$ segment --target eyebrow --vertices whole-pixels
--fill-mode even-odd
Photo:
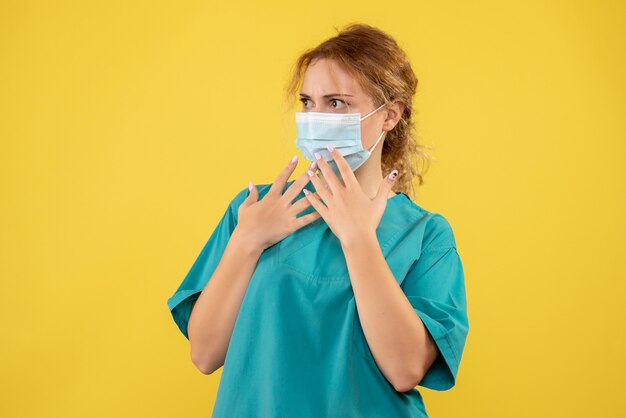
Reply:
[[[321,97],[326,98],[327,98],[339,96],[354,97],[353,95],[347,94],[334,93],[332,94],[328,94]],[[300,93],[300,96],[308,98],[312,98],[308,95],[303,93]]]

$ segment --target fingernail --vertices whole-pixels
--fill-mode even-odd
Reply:
[[[333,147],[329,145],[328,144],[327,148],[329,152],[333,152],[334,151],[334,147]]]
[[[291,163],[294,163],[298,161],[298,155],[296,155],[291,159]]]
[[[314,175],[314,173],[310,170],[307,171],[307,172],[309,176],[309,177],[313,177]]]
[[[314,155],[316,159],[317,160],[321,159],[321,155],[320,154],[316,152],[315,154],[314,152]]]
[[[309,168],[311,170],[316,170],[317,168],[317,161],[314,161]]]
[[[307,195],[311,192],[309,191],[305,188],[304,187],[303,191],[305,195]]]
[[[248,189],[249,187],[249,191],[252,191],[253,188],[253,184],[250,180],[249,184]]]
[[[394,180],[398,174],[398,170],[396,169],[394,169],[389,175],[389,177],[388,175],[389,180]]]

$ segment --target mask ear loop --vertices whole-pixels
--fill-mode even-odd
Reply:
[[[361,121],[368,117],[379,110],[384,106],[387,104],[385,103],[384,103],[376,109],[371,112],[359,120],[361,120]]]
[[[371,153],[374,148],[375,150],[375,148],[380,141],[383,137],[386,131],[383,130],[383,131],[376,142],[376,143],[367,151]]]
[[[383,131],[379,137],[376,142],[376,143],[367,151],[371,153],[372,150],[375,149],[375,148],[385,134],[385,133],[384,129]],[[369,114],[362,118],[360,119],[362,120],[381,109],[382,107],[386,105],[386,103],[383,103],[383,104],[373,111],[369,113]]]

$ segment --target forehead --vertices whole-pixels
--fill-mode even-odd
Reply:
[[[364,97],[366,95],[356,79],[335,62],[329,59],[324,58],[313,61],[308,66],[303,78],[303,82],[301,92],[313,96],[320,96],[330,93],[342,93],[351,94],[355,96]]]

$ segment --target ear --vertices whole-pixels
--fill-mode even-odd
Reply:
[[[404,103],[401,100],[397,99],[387,105],[386,109],[387,111],[387,116],[384,122],[383,127],[384,130],[391,131],[397,124],[401,118],[403,114],[406,107]]]

